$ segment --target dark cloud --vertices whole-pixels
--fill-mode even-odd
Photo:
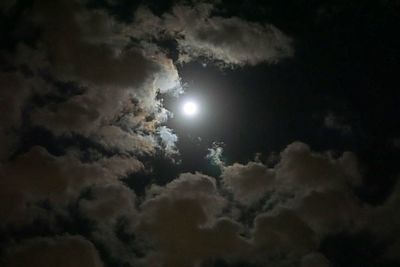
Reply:
[[[22,108],[30,94],[29,86],[26,84],[22,75],[18,73],[0,73],[0,80],[1,87],[0,94],[0,118],[1,122],[0,129],[0,147],[3,147],[0,151],[0,160],[2,160],[10,154],[15,149],[18,142],[17,134],[22,122]]]
[[[96,267],[100,267],[104,266],[94,245],[83,237],[79,236],[63,235],[65,236],[48,237],[50,238],[40,237],[25,241],[12,247],[7,250],[4,262],[5,266],[40,266],[47,267],[55,266],[70,267],[75,266]]]
[[[330,266],[330,262],[327,260],[325,256],[319,253],[312,253],[304,256],[301,261],[301,267],[328,267]]]

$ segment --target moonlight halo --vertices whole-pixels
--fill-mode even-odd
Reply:
[[[183,103],[182,108],[183,114],[188,117],[193,117],[197,115],[199,110],[198,104],[194,101],[192,100],[188,100]]]

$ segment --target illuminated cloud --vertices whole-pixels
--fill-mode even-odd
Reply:
[[[225,17],[212,16],[211,13],[214,7],[210,4],[199,3],[193,6],[187,5],[175,5],[172,9],[171,13],[164,13],[162,17],[158,17],[151,13],[148,9],[144,8],[139,9],[136,14],[136,22],[142,26],[143,31],[133,31],[133,33],[140,37],[171,38],[177,41],[180,54],[179,62],[187,62],[199,57],[204,57],[221,62],[227,65],[233,66],[256,65],[263,62],[270,63],[275,63],[285,58],[293,56],[294,52],[292,40],[276,27],[272,25],[263,25],[258,23],[246,21],[238,17],[225,18]]]

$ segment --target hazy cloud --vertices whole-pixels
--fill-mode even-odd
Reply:
[[[343,119],[336,116],[332,113],[330,113],[324,117],[324,125],[326,128],[333,129],[338,131],[342,134],[344,135],[347,134],[351,134],[352,130],[352,127],[348,124],[343,121]]]

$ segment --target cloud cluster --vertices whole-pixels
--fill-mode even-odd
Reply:
[[[223,166],[221,176],[216,180],[200,173],[184,174],[163,187],[153,186],[146,192],[146,201],[139,206],[139,221],[137,230],[153,249],[146,255],[143,265],[166,266],[195,266],[203,264],[207,266],[219,261],[226,262],[227,266],[243,263],[258,266],[331,266],[332,259],[321,253],[321,245],[328,238],[341,233],[352,234],[367,232],[388,246],[381,258],[382,262],[397,259],[396,255],[398,240],[391,235],[399,230],[396,223],[387,224],[391,215],[397,207],[398,192],[396,192],[381,206],[373,207],[361,201],[354,192],[362,183],[359,164],[354,154],[349,152],[334,156],[332,152],[315,152],[306,144],[299,142],[290,143],[280,154],[279,160],[271,166],[259,162],[239,163]]]
[[[115,229],[120,226],[125,232],[136,224],[136,194],[122,181],[127,177],[146,170],[145,165],[139,158],[153,155],[159,150],[174,151],[177,138],[172,130],[162,125],[169,118],[169,113],[163,106],[158,94],[179,94],[181,90],[177,69],[171,59],[156,45],[144,45],[132,41],[127,33],[130,26],[117,21],[105,11],[89,9],[84,1],[34,1],[28,5],[14,5],[12,1],[6,1],[1,10],[15,20],[15,29],[10,29],[10,36],[20,36],[12,50],[1,50],[0,57],[6,61],[0,72],[0,183],[1,213],[0,232],[5,238],[1,246],[10,246],[15,241],[13,235],[36,224],[41,224],[49,235],[61,234],[57,237],[39,238],[20,242],[7,252],[5,257],[9,266],[26,266],[32,257],[32,266],[103,266],[96,247],[82,237],[63,236],[69,229],[66,225],[74,224],[77,216],[88,225],[87,237],[113,257],[132,258]],[[19,11],[23,12],[25,18],[18,17]],[[68,259],[59,256],[64,252]],[[31,36],[24,32],[35,32]],[[121,227],[123,221],[127,227]]]

